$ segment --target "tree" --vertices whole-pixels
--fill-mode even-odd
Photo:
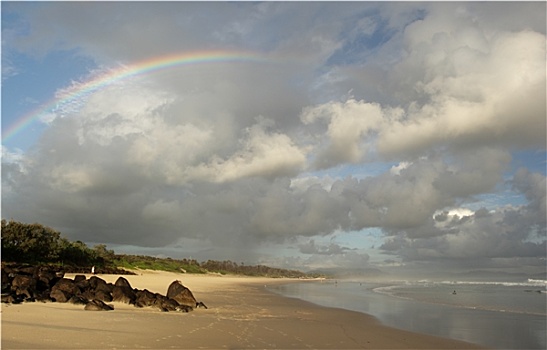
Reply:
[[[37,223],[29,224],[22,223],[11,220],[8,222],[3,219],[1,223],[2,229],[2,254],[4,260],[38,262],[46,262],[55,260],[58,258],[60,250],[59,242],[60,238],[60,233],[50,228]]]
[[[61,243],[62,248],[59,255],[59,259],[62,263],[66,263],[81,266],[88,266],[93,265],[96,261],[95,255],[93,251],[84,243],[80,241],[71,242],[63,238]]]
[[[108,250],[106,245],[104,244],[99,244],[94,246],[93,250],[94,256],[96,260],[99,264],[110,263],[116,258],[115,253],[113,250]]]
[[[18,222],[11,220],[10,221],[2,220],[2,257],[3,261],[34,263],[59,263],[80,266],[103,265],[106,263],[111,263],[114,258],[114,252],[106,249],[106,245],[98,245],[94,249],[90,249],[84,242],[78,241],[73,242],[61,237],[60,233],[50,228],[36,223],[32,224],[27,224]]]

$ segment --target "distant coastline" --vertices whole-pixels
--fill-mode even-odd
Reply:
[[[267,277],[310,278],[325,277],[325,275],[314,273],[310,274],[295,270],[278,268],[261,265],[249,265],[241,264],[228,260],[221,261],[211,260],[200,262],[194,259],[174,259],[167,257],[157,257],[141,255],[117,254],[112,250],[107,249],[107,245],[99,244],[90,249],[84,242],[78,241],[74,242],[62,237],[61,233],[41,224],[35,223],[31,224],[18,222],[13,220],[2,220],[2,263],[25,264],[32,266],[49,265],[57,267],[68,273],[89,273],[93,267],[97,273],[131,274],[130,270],[154,270],[181,273],[212,273]]]

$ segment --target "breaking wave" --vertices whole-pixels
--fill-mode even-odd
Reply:
[[[533,279],[529,279],[525,282],[515,282],[493,281],[443,281],[438,283],[444,284],[461,285],[498,285],[512,287],[512,286],[533,287],[547,287],[547,281],[545,280]]]

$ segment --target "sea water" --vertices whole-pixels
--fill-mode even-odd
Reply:
[[[283,295],[301,299],[324,306],[342,308],[365,313],[374,316],[383,324],[397,328],[449,338],[461,340],[497,349],[546,349],[547,281],[541,280],[525,280],[517,282],[455,281],[396,281],[387,283],[323,280],[325,281],[308,281],[275,286],[272,290]]]

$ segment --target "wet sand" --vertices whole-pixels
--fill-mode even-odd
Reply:
[[[162,312],[149,308],[140,308],[120,303],[111,303],[116,310],[107,312],[85,311],[81,305],[54,303],[28,303],[17,305],[2,304],[1,313],[1,349],[140,349],[144,348],[165,349],[386,349],[468,349],[481,347],[472,344],[394,329],[382,325],[373,317],[360,313],[346,310],[322,307],[296,299],[287,298],[268,291],[265,286],[277,283],[288,283],[292,280],[230,276],[177,274],[164,272],[143,271],[135,276],[125,276],[134,288],[145,289],[166,295],[168,284],[175,280],[179,280],[192,291],[197,300],[205,303],[209,309],[199,308],[190,313]],[[114,275],[97,275],[109,282],[113,282],[120,276]]]

